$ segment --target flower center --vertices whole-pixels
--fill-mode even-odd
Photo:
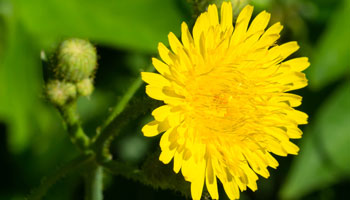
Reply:
[[[191,80],[186,88],[190,95],[188,95],[187,101],[189,109],[189,117],[195,122],[195,126],[197,126],[197,130],[205,128],[205,132],[226,133],[232,133],[236,130],[241,128],[246,123],[242,123],[249,119],[249,117],[252,112],[252,99],[254,98],[251,87],[249,87],[249,81],[245,80],[243,74],[235,73],[231,67],[230,71],[222,71],[222,70],[197,77]]]

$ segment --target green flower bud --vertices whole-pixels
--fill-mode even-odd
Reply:
[[[92,80],[89,78],[85,79],[82,79],[84,80],[78,82],[76,85],[78,94],[82,96],[88,96],[92,93],[94,88]]]
[[[52,80],[48,82],[46,86],[46,94],[48,99],[54,104],[58,106],[62,106],[66,104],[69,100],[76,98],[76,87],[74,84],[66,82],[61,82],[57,80]]]
[[[73,38],[74,39],[69,39],[62,42],[59,47],[56,56],[56,70],[59,77],[65,80],[73,82],[77,82],[86,78],[89,78],[93,73],[97,65],[97,60],[96,49],[92,44],[85,40]]]

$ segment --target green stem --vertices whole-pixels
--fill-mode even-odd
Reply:
[[[98,133],[102,132],[120,113],[124,110],[127,105],[139,88],[140,88],[143,83],[141,77],[138,77],[130,86],[117,104],[116,104],[111,113],[99,128],[98,131]],[[155,68],[151,65],[144,71],[153,71],[154,69]]]
[[[95,163],[94,162],[90,171],[89,170],[85,177],[85,200],[102,200],[103,198],[103,168]]]
[[[39,200],[43,198],[46,194],[49,189],[59,180],[64,177],[65,177],[70,174],[84,168],[92,161],[93,156],[91,154],[87,155],[83,155],[71,161],[64,166],[59,169],[54,173],[52,175],[42,179],[40,186],[36,189],[33,190],[27,199],[30,200]]]
[[[102,164],[102,165],[106,171],[113,174],[118,176],[122,176],[128,179],[142,183],[142,184],[150,186],[156,189],[168,189],[173,190],[179,192],[184,196],[188,198],[190,196],[188,192],[190,187],[189,182],[186,182],[181,174],[177,174],[173,173],[172,167],[169,165],[165,165],[158,160],[158,155],[156,156],[152,156],[148,157],[141,168],[136,167],[122,162],[114,161],[113,160]]]
[[[162,102],[154,100],[148,98],[146,99],[143,98],[135,100],[132,104],[127,106],[126,109],[115,118],[113,120],[96,139],[92,147],[96,154],[96,158],[99,163],[107,162],[112,158],[109,152],[109,144],[112,138],[118,135],[124,126],[128,124],[130,121],[135,119],[141,115],[143,115],[150,110],[152,110],[162,105]]]
[[[90,141],[89,137],[85,134],[81,126],[79,116],[76,111],[76,103],[75,101],[70,103],[59,108],[59,110],[67,126],[67,130],[69,134],[71,140],[73,144],[75,144],[80,150],[85,151],[89,145]]]
[[[141,181],[141,180],[143,176],[140,169],[136,167],[126,163],[122,162],[115,161],[111,160],[111,161],[103,163],[102,164],[102,165],[106,171],[115,175],[121,175],[129,179],[136,181]]]
[[[143,83],[141,77],[138,77],[131,85],[121,99],[116,105],[113,109],[111,113],[108,117],[97,130],[97,135],[95,139],[92,148],[96,151],[97,160],[100,162],[104,162],[112,159],[109,153],[109,144],[112,138],[119,133],[121,128],[125,126],[131,119],[134,119],[140,115],[145,107],[144,103],[132,104],[135,106],[129,106],[130,109],[126,110],[127,105],[134,96],[134,95]],[[154,71],[154,67],[151,65],[144,71]]]

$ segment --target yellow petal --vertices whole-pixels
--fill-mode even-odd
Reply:
[[[178,54],[178,50],[183,48],[182,44],[180,42],[177,37],[176,37],[174,33],[170,32],[168,35],[168,38],[170,46],[172,50],[175,54]]]
[[[299,49],[299,45],[294,41],[295,42],[290,42],[283,44],[279,46],[274,47],[269,50],[269,54],[273,55],[272,56],[280,58],[280,60],[284,60],[285,59],[293,53],[297,51]]]
[[[288,141],[289,139],[289,137],[288,137],[286,132],[283,130],[279,128],[275,127],[268,127],[264,129],[265,132],[273,137],[280,141]]]
[[[146,88],[146,94],[150,97],[154,99],[161,100],[168,104],[175,105],[181,104],[183,101],[183,97],[178,95],[173,91],[171,87],[162,87],[151,85],[147,85]]]
[[[295,121],[299,124],[307,124],[308,115],[303,112],[296,110],[292,109],[294,110],[287,111],[286,113],[291,119]]]
[[[170,162],[172,159],[174,155],[175,151],[175,149],[171,151],[162,151],[160,155],[159,160],[163,162],[165,164],[171,163]]]
[[[279,23],[281,22],[278,22],[274,24],[266,30],[264,34],[262,35],[261,40],[266,40],[268,36],[269,37],[273,35],[275,35],[279,36],[280,33],[283,28],[283,26]]]
[[[209,4],[208,11],[209,22],[210,26],[215,26],[219,24],[218,13],[217,8],[215,4],[211,4],[210,6]]]
[[[227,30],[228,29],[233,26],[233,23],[232,6],[231,2],[227,2],[225,0],[222,4],[221,9],[221,24],[220,22],[223,31]]]
[[[273,25],[266,30],[261,37],[254,47],[258,49],[265,48],[272,46],[280,37],[280,33],[283,28],[283,26],[278,22]]]
[[[170,73],[168,65],[167,65],[161,61],[155,58],[152,58],[152,63],[153,65],[160,74],[165,75],[169,75]]]
[[[239,199],[240,196],[237,184],[236,184],[233,179],[231,182],[224,182],[223,184],[225,191],[230,199]]]
[[[157,135],[159,134],[158,130],[158,126],[159,122],[155,121],[151,121],[142,128],[142,133],[143,131],[144,136],[148,137],[152,137]]]
[[[267,149],[271,152],[277,155],[282,156],[287,156],[287,152],[283,149],[280,143],[274,140],[269,140],[267,143]]]
[[[281,102],[287,102],[287,105],[292,107],[296,107],[300,105],[302,100],[302,98],[301,96],[289,93],[284,93],[271,99],[272,101],[272,102],[276,103]]]
[[[176,150],[174,157],[174,164],[173,169],[175,173],[178,173],[180,171],[182,164],[182,159],[183,161],[182,157],[182,153],[180,153],[177,151]]]
[[[285,150],[287,152],[290,154],[292,154],[297,155],[299,151],[299,147],[292,143],[293,142],[287,141],[286,142],[282,142],[282,146]]]
[[[171,108],[172,107],[168,105],[164,105],[162,106],[161,106],[155,109],[152,113],[152,114],[157,121],[163,121],[169,116]]]
[[[147,124],[142,128],[142,133],[143,131],[144,136],[148,137],[152,137],[158,135],[160,133],[165,131],[170,128],[168,123],[166,122],[160,122],[153,120],[155,121],[152,121]]]
[[[142,80],[151,85],[157,86],[159,87],[170,86],[170,84],[169,80],[168,80],[159,74],[150,72],[141,72],[141,74]]]
[[[217,184],[217,180],[212,164],[211,160],[209,159],[207,163],[206,174],[206,186],[209,193],[212,199],[217,199],[219,198]]]
[[[249,22],[252,15],[253,10],[253,6],[249,5],[246,5],[240,13],[237,19],[235,29],[233,33],[231,41],[231,45],[236,45],[244,40],[246,36],[246,33]]]
[[[278,168],[277,167],[279,164],[277,161],[270,153],[266,152],[265,155],[270,167],[274,168]]]
[[[174,63],[174,59],[175,57],[172,52],[170,52],[168,48],[162,43],[160,43],[159,42],[158,47],[159,54],[161,58],[166,64],[170,65]]]
[[[207,13],[202,13],[197,19],[194,25],[192,33],[193,33],[193,38],[195,46],[197,47],[199,46],[199,42],[201,34],[205,31],[207,30],[208,25],[206,24],[207,18]]]
[[[176,131],[177,130],[173,128],[169,128],[162,136],[160,142],[160,146],[162,151],[160,155],[159,160],[163,162],[164,164],[168,164],[172,159],[175,153],[176,149],[177,148],[170,149],[170,146],[171,144],[169,140],[169,135],[174,131]]]
[[[290,138],[293,139],[297,139],[301,138],[302,134],[302,132],[299,128],[295,127],[288,127],[287,129],[287,133]]]
[[[147,85],[146,88],[146,94],[150,97],[154,99],[161,100],[163,100],[167,98],[167,96],[163,93],[162,88],[157,86]]]
[[[257,186],[256,182],[258,179],[258,177],[254,172],[248,165],[249,164],[245,164],[241,165],[241,166],[244,172],[247,176],[248,180],[248,184],[247,185],[252,191],[256,191],[257,190]]]
[[[201,199],[204,184],[205,172],[205,164],[203,161],[201,164],[197,164],[199,165],[195,168],[196,172],[196,175],[195,179],[191,181],[191,194],[193,199],[196,200],[200,200],[200,197]]]
[[[265,12],[267,11],[262,11],[264,12],[259,13],[252,22],[247,32],[248,37],[249,36],[254,34],[258,32],[262,32],[260,33],[262,34],[268,24],[268,23],[270,19],[270,13]]]
[[[291,68],[291,70],[297,71],[299,72],[305,70],[308,66],[309,68],[310,64],[307,57],[298,57],[300,58],[295,58],[282,63],[282,65],[289,65]]]
[[[189,31],[187,24],[184,21],[181,25],[181,34],[182,32],[181,38],[183,45],[186,49],[190,49],[190,47],[191,47],[193,43],[193,39]]]

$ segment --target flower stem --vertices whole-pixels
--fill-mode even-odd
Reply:
[[[130,86],[120,100],[114,107],[111,113],[99,128],[98,131],[98,133],[102,132],[113,120],[114,119],[123,111],[129,102],[137,91],[141,86],[143,82],[141,78],[142,77],[138,77]],[[147,67],[145,71],[150,71],[154,70],[154,68],[151,64],[149,67]]]
[[[79,116],[76,111],[76,102],[74,101],[70,103],[58,108],[66,124],[69,135],[73,144],[75,144],[81,151],[85,151],[89,145],[90,141],[89,137],[85,134],[82,128],[80,123]]]
[[[96,153],[97,161],[102,162],[107,161],[111,159],[111,155],[110,155],[108,150],[109,144],[111,139],[118,134],[121,128],[128,123],[130,119],[133,119],[140,115],[142,109],[137,111],[140,107],[146,107],[143,102],[138,104],[132,104],[135,106],[129,106],[128,111],[126,108],[130,101],[134,96],[134,95],[143,83],[141,77],[138,77],[130,86],[122,97],[120,101],[116,104],[111,113],[107,118],[97,130],[97,134],[93,142],[92,148]],[[153,71],[154,67],[151,65],[144,71]]]
[[[85,200],[102,200],[103,198],[103,168],[95,163],[93,163],[92,166],[91,170],[89,170],[85,177]]]
[[[36,189],[34,189],[28,197],[28,200],[39,200],[43,198],[47,192],[57,181],[66,176],[81,169],[83,169],[91,162],[93,157],[90,153],[86,155],[82,155],[75,159],[71,161],[62,167],[60,168],[54,173],[52,175],[42,179],[40,186]]]
[[[91,147],[96,154],[96,159],[100,164],[106,162],[110,161],[112,157],[109,152],[109,146],[111,139],[119,134],[122,129],[126,125],[132,120],[133,120],[149,111],[154,109],[162,104],[162,102],[157,101],[150,99],[140,98],[142,99],[136,99],[133,103],[129,105],[115,118],[113,120],[96,139]]]

